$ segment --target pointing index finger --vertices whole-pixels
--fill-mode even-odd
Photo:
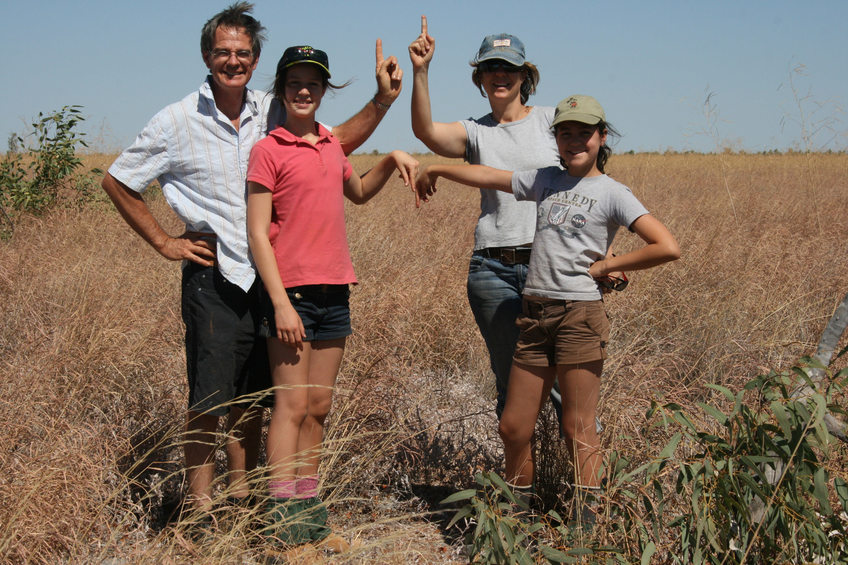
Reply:
[[[376,41],[376,60],[377,66],[380,66],[384,60],[382,44],[382,41],[379,37]]]
[[[425,36],[427,35],[428,29],[427,19],[426,15],[422,15],[421,18],[421,34]]]

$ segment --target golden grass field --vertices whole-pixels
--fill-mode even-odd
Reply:
[[[79,207],[59,206],[40,217],[21,217],[12,238],[0,244],[0,561],[12,563],[261,563],[262,546],[244,516],[222,516],[218,534],[198,545],[187,538],[183,522],[168,519],[183,489],[179,432],[186,403],[178,266],[163,259],[132,232],[107,201]],[[605,449],[617,449],[639,463],[654,456],[665,438],[642,432],[651,399],[692,407],[698,402],[722,403],[705,385],[713,382],[735,389],[761,371],[790,368],[799,357],[813,352],[825,323],[848,289],[848,154],[797,154],[777,155],[613,154],[607,172],[627,185],[676,236],[683,252],[680,261],[632,275],[630,287],[606,300],[613,327],[600,404]],[[447,494],[471,486],[475,470],[501,470],[488,359],[465,299],[465,275],[478,208],[476,191],[444,182],[432,202],[415,210],[410,191],[394,179],[369,205],[348,208],[348,234],[360,285],[351,293],[354,334],[349,340],[330,423],[322,471],[334,528],[362,543],[354,553],[330,558],[333,563],[463,563],[460,533],[444,529],[448,517],[437,502]],[[171,234],[182,230],[161,197],[151,194],[150,205]],[[827,461],[830,471],[848,479],[848,453],[843,445]],[[625,250],[640,243],[632,234],[620,233],[614,249]],[[377,157],[354,156],[354,169],[363,173]],[[113,156],[91,155],[85,164],[105,168]]]

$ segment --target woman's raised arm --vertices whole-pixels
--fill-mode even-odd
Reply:
[[[413,67],[413,85],[411,111],[412,119],[412,128],[415,136],[420,140],[432,151],[440,156],[459,158],[464,157],[466,148],[467,136],[465,129],[460,122],[444,123],[432,121],[428,79],[428,71],[435,49],[435,41],[428,33],[426,16],[421,17],[421,33],[409,46],[410,59]]]

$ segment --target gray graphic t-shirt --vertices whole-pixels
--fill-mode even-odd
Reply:
[[[583,178],[569,176],[567,172],[559,167],[548,167],[538,170],[515,172],[512,177],[512,188],[516,199],[536,201],[536,221],[535,236],[524,294],[535,296],[567,300],[599,300],[601,295],[596,283],[588,273],[589,266],[605,256],[620,226],[629,227],[637,218],[649,212],[627,187],[605,175]]]

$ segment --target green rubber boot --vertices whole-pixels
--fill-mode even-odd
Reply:
[[[294,498],[283,498],[275,499],[268,500],[266,509],[267,525],[263,531],[263,535],[272,539],[272,543],[290,546],[296,546],[311,541],[309,530],[307,523],[308,519],[303,500]]]
[[[304,507],[304,523],[308,530],[308,535],[315,547],[338,554],[348,551],[353,547],[345,538],[337,534],[327,525],[328,513],[327,507],[319,497],[312,497],[303,500]]]
[[[302,518],[303,527],[309,540],[317,542],[325,539],[331,534],[331,529],[327,526],[328,514],[326,505],[317,497],[306,498],[301,500]]]

